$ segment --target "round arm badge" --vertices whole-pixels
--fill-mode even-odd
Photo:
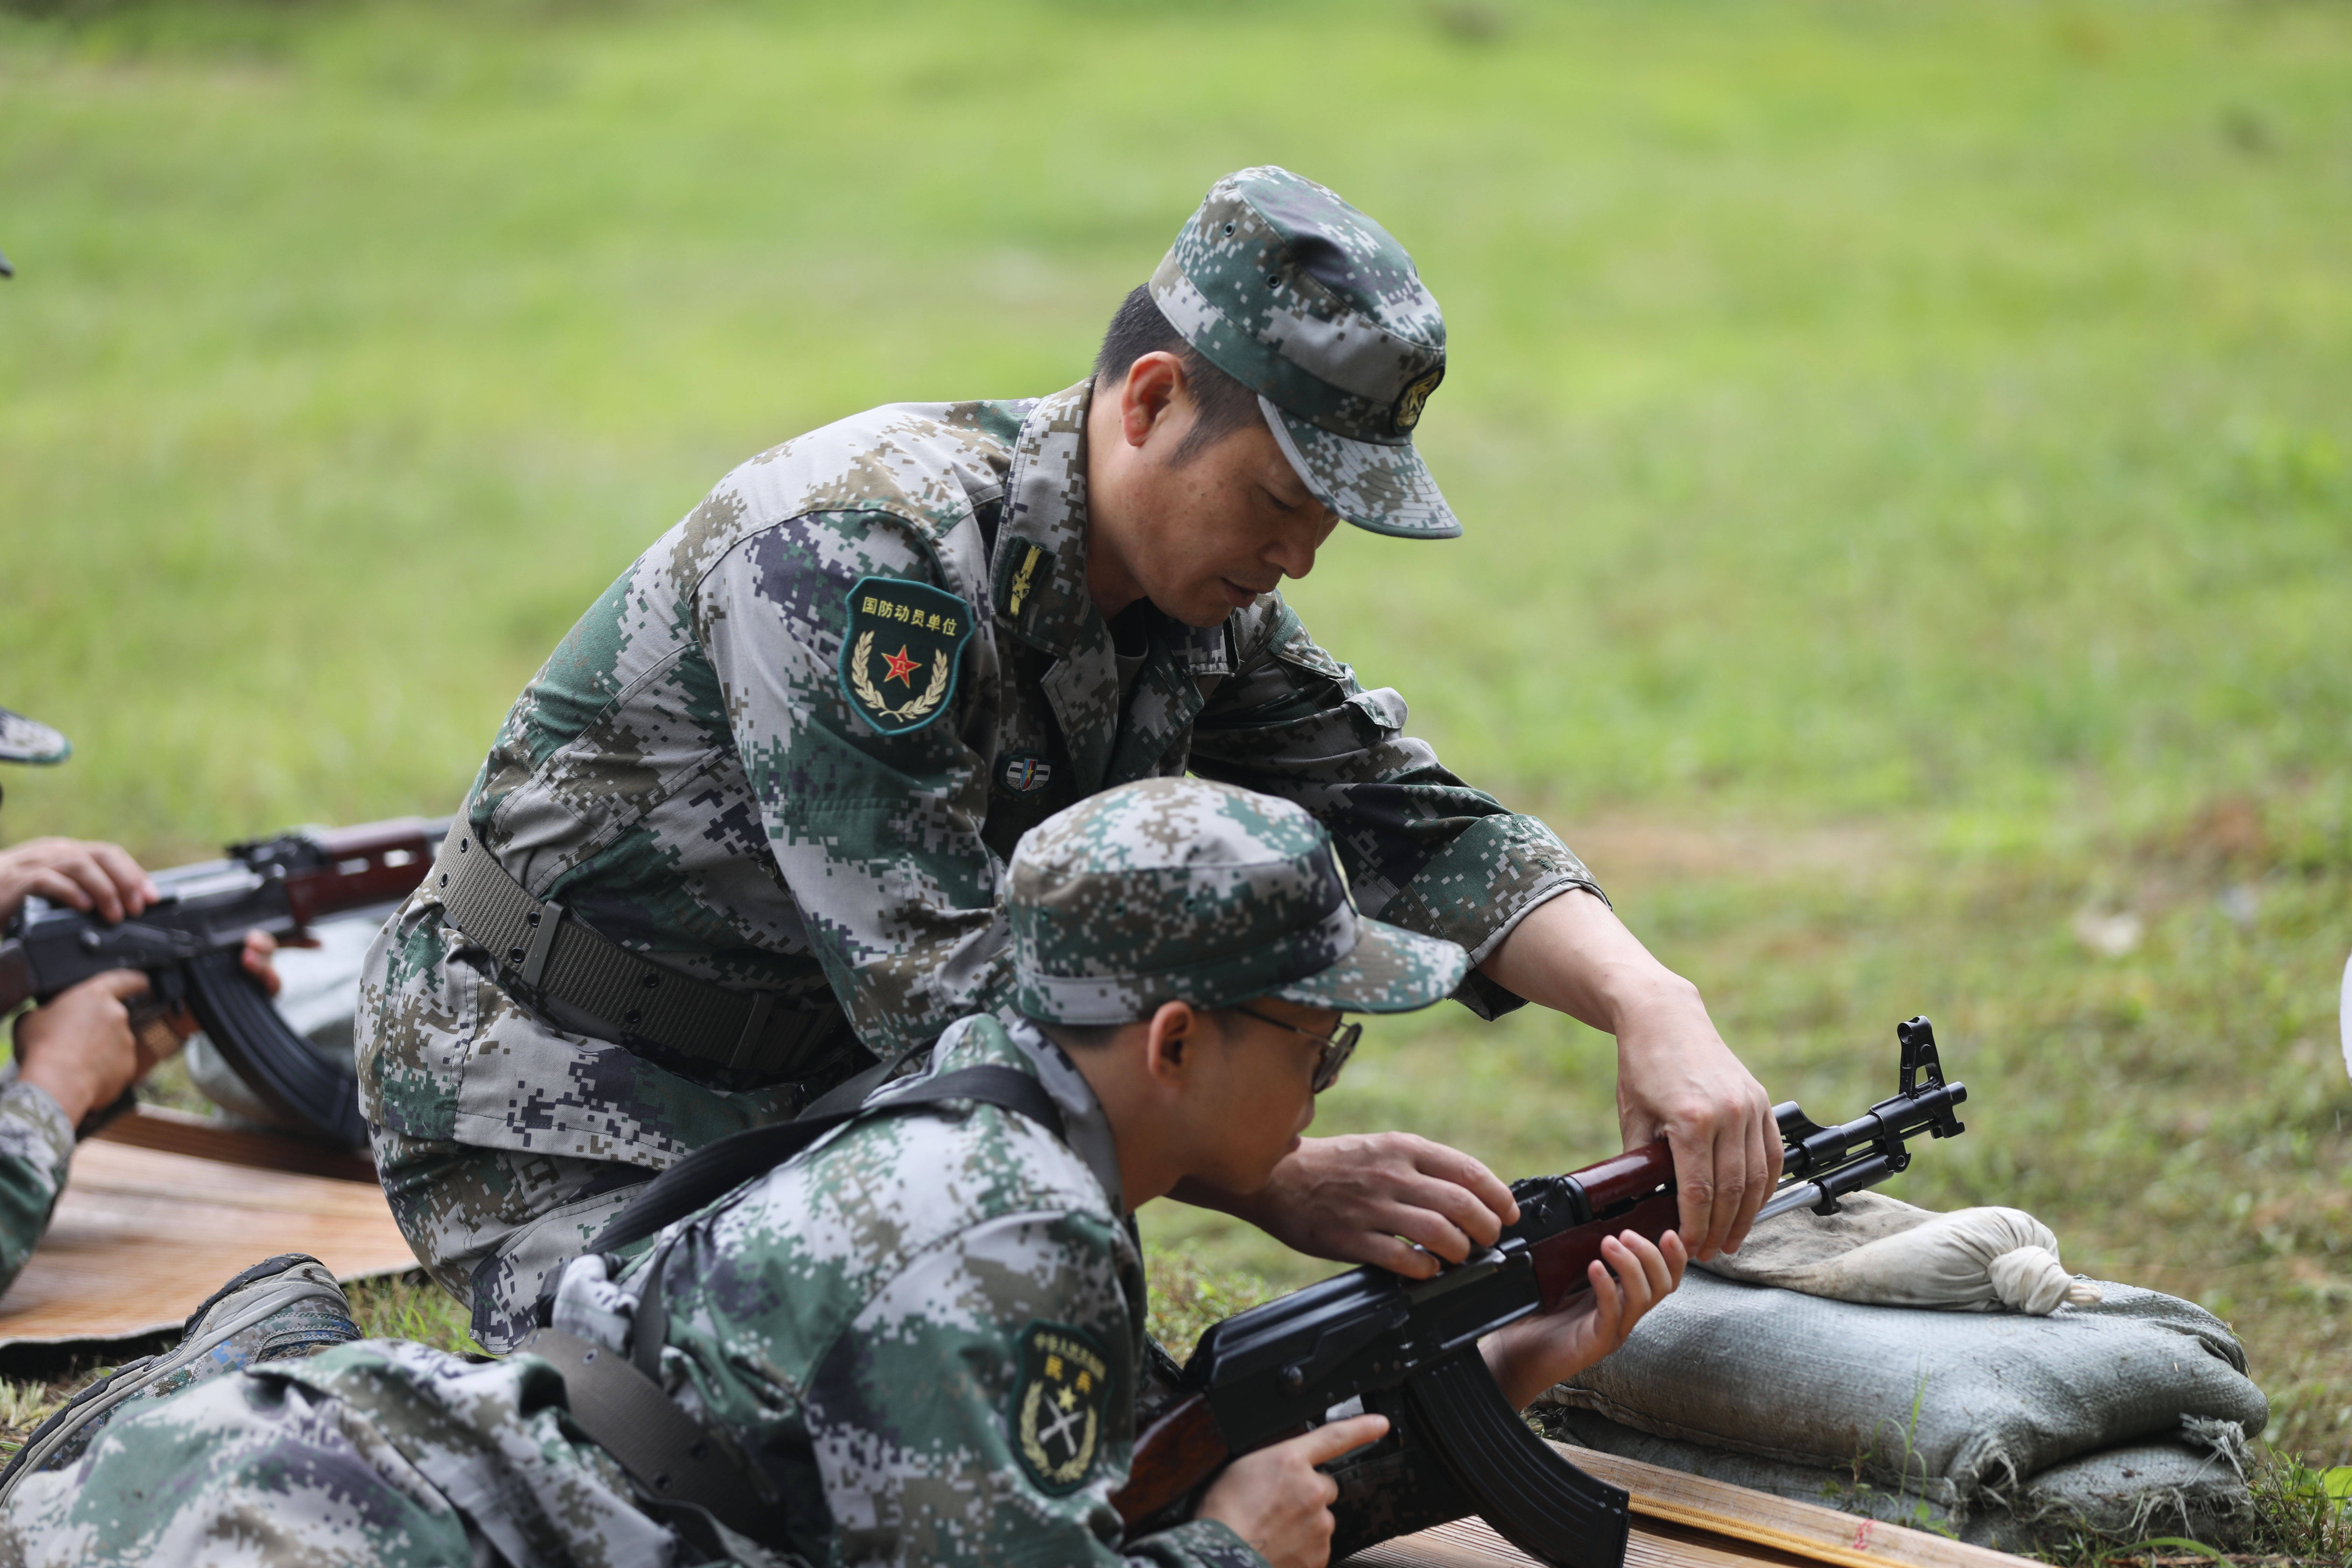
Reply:
[[[1095,1337],[1076,1328],[1041,1321],[1032,1322],[1020,1336],[1020,1375],[1011,1398],[1015,1453],[1034,1484],[1048,1494],[1066,1494],[1082,1485],[1097,1457],[1110,1388],[1109,1364]]]
[[[974,629],[974,618],[966,601],[932,584],[871,575],[859,580],[846,595],[847,621],[840,661],[841,685],[853,708],[884,735],[919,730],[946,710],[957,683],[961,648]]]

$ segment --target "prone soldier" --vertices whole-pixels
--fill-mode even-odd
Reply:
[[[68,1174],[77,1134],[85,1119],[105,1110],[196,1031],[194,1021],[182,1008],[139,1017],[133,1011],[150,988],[146,977],[135,970],[114,970],[92,976],[14,1018],[12,1069],[0,1087],[0,1292],[14,1280],[46,1231]],[[153,883],[124,848],[110,843],[45,837],[0,850],[0,928],[5,928],[29,896],[94,913],[110,922],[139,915],[159,894]],[[69,754],[70,746],[56,730],[0,709],[0,763],[54,763]],[[249,932],[241,962],[275,995],[280,982],[269,961],[276,944],[268,933]]]
[[[1299,806],[1205,782],[1168,779],[1122,785],[1061,813],[1023,840],[1008,870],[1013,1012],[967,1016],[940,1035],[927,1075],[887,1086],[814,1146],[662,1231],[649,1255],[586,1254],[562,1270],[546,1308],[551,1328],[519,1354],[488,1365],[396,1341],[352,1343],[204,1379],[161,1398],[106,1388],[33,1437],[34,1462],[0,1480],[0,1557],[31,1565],[190,1561],[233,1542],[239,1561],[528,1564],[1150,1563],[1166,1568],[1318,1568],[1343,1523],[1350,1544],[1423,1522],[1387,1510],[1378,1528],[1333,1518],[1341,1485],[1315,1468],[1383,1436],[1383,1416],[1347,1417],[1234,1461],[1184,1517],[1129,1536],[1111,1500],[1125,1479],[1148,1363],[1145,1284],[1131,1210],[1190,1180],[1249,1194],[1290,1154],[1355,1041],[1341,1015],[1426,1007],[1456,989],[1468,965],[1460,948],[1359,914],[1324,829]],[[1496,1331],[1482,1348],[1516,1404],[1609,1352],[1680,1279],[1684,1252],[1630,1234],[1610,1240],[1581,1306]],[[285,1306],[318,1333],[316,1293]]]
[[[1396,239],[1329,191],[1276,167],[1222,178],[1109,326],[1093,375],[1045,398],[878,408],[795,438],[743,464],[625,570],[566,637],[509,714],[426,882],[388,924],[364,972],[358,1034],[362,1099],[389,1199],[417,1254],[494,1350],[519,1342],[545,1279],[658,1172],[728,1132],[790,1119],[847,1079],[927,1047],[950,1021],[1010,1000],[1003,868],[1021,837],[1056,810],[1124,782],[1191,773],[1292,799],[1325,822],[1366,911],[1470,952],[1456,998],[1486,1018],[1533,1000],[1616,1035],[1622,1130],[1629,1146],[1667,1137],[1683,1181],[1682,1234],[1699,1257],[1737,1245],[1778,1172],[1768,1097],[1719,1038],[1695,988],[1656,962],[1616,919],[1585,867],[1546,826],[1462,782],[1405,731],[1406,705],[1318,647],[1277,588],[1306,574],[1339,521],[1410,540],[1461,531],[1412,440],[1447,362],[1443,315]],[[1423,1274],[1493,1238],[1516,1212],[1506,1187],[1473,1158],[1404,1134],[1307,1141],[1250,1197],[1192,1181],[1177,1196],[1234,1212],[1308,1254]]]

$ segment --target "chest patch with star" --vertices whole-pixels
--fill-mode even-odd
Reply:
[[[964,599],[931,584],[871,575],[859,580],[847,595],[847,622],[839,666],[843,689],[853,708],[880,732],[893,734],[918,731],[948,710],[959,676],[961,650],[974,630],[974,617]]]
[[[1067,1493],[1083,1484],[1098,1454],[1111,1384],[1108,1358],[1094,1336],[1067,1325],[1034,1321],[1020,1336],[1021,1372],[1013,1394],[1012,1409],[1015,1453],[1034,1484],[1049,1494]]]

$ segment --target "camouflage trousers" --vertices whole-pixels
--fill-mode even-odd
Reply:
[[[530,1333],[540,1290],[565,1259],[581,1253],[639,1186],[693,1150],[734,1131],[786,1119],[834,1080],[726,1092],[677,1075],[617,1046],[559,1029],[512,998],[494,977],[486,955],[446,923],[437,900],[420,893],[393,917],[370,950],[362,970],[354,1029],[361,1096],[387,1199],[416,1257],[435,1279],[472,1310],[472,1333],[485,1348],[503,1354]]]
[[[609,1568],[665,1568],[700,1556],[635,1504],[627,1479],[603,1450],[572,1435],[560,1376],[532,1355],[485,1365],[403,1342],[359,1342],[300,1363],[278,1363],[207,1381],[118,1416],[75,1463],[24,1479],[0,1519],[0,1561],[34,1567],[230,1561],[268,1565],[581,1564]]]

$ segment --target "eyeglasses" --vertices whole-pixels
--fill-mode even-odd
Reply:
[[[1232,1010],[1315,1041],[1320,1048],[1311,1081],[1311,1093],[1319,1094],[1333,1086],[1361,1037],[1362,1026],[1357,1023],[1344,1024],[1329,1037],[1318,1035],[1240,1004]]]

